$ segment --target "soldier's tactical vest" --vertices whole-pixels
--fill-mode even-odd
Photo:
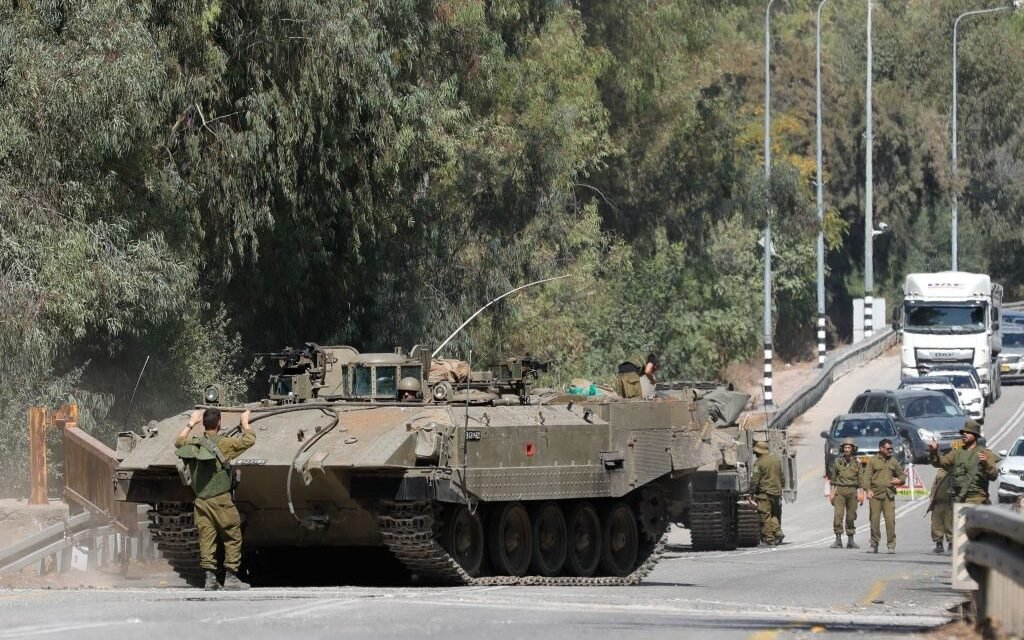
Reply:
[[[988,480],[983,474],[982,466],[976,454],[982,450],[977,447],[971,451],[960,449],[954,450],[954,456],[953,467],[950,471],[951,481],[951,489],[950,493],[953,500],[962,501],[973,493],[981,493],[988,494]]]
[[[223,454],[216,448],[221,436],[208,437],[204,435],[190,438],[175,452],[182,461],[187,471],[184,475],[197,497],[206,499],[215,497],[230,492],[233,488],[231,468],[220,462]]]

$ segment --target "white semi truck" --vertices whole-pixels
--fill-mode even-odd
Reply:
[[[987,401],[990,405],[1001,395],[998,357],[1002,347],[1000,316],[1003,290],[1001,285],[992,283],[989,275],[960,272],[910,273],[905,281],[902,321],[901,378],[927,375],[936,368],[968,365],[974,368],[980,380]],[[898,316],[893,327],[900,329],[900,320]]]

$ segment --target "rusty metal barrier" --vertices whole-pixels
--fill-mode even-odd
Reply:
[[[89,511],[110,521],[113,526],[128,534],[134,534],[138,528],[138,517],[137,506],[133,503],[122,502],[115,500],[113,478],[117,462],[114,451],[90,435],[75,427],[65,427],[64,432],[64,461],[65,497],[68,502],[78,504]]]

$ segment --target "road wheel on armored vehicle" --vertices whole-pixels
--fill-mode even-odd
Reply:
[[[597,512],[591,503],[587,501],[582,501],[575,504],[569,511],[567,519],[568,531],[568,545],[567,568],[570,574],[582,577],[592,576],[597,570],[601,555],[601,523]]]
[[[543,576],[551,577],[560,575],[566,562],[568,551],[568,534],[565,516],[557,502],[544,502],[535,506],[532,510],[531,517],[533,524],[533,555],[531,568],[533,573]]]
[[[492,507],[488,530],[490,558],[495,573],[499,575],[524,576],[529,569],[533,554],[532,528],[528,511],[521,502],[498,503]]]
[[[603,519],[600,567],[607,574],[618,577],[623,577],[629,575],[635,567],[639,551],[639,533],[636,517],[630,505],[624,502],[615,502],[604,511]]]
[[[453,557],[469,576],[474,577],[481,575],[484,556],[485,540],[483,524],[478,511],[472,511],[464,505],[450,505],[447,510],[441,532],[441,546]]]

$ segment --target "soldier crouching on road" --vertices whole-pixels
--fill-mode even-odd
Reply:
[[[842,536],[845,521],[845,530],[848,540],[846,547],[850,549],[860,548],[854,541],[858,504],[863,504],[864,494],[860,487],[861,464],[855,456],[857,447],[852,439],[846,439],[841,446],[842,455],[836,458],[830,471],[831,487],[829,499],[834,508],[833,532],[837,538],[830,548],[843,548]]]
[[[216,553],[218,540],[223,544],[225,576],[223,588],[229,590],[242,590],[250,587],[237,576],[241,560],[241,538],[240,516],[232,500],[233,474],[228,463],[254,444],[257,439],[249,426],[250,411],[246,410],[241,416],[242,437],[220,437],[221,411],[214,408],[193,411],[188,424],[175,439],[178,455],[189,468],[192,487],[195,493],[194,520],[198,533],[200,552],[200,566],[205,572],[205,590],[216,590],[221,587],[217,579]],[[190,432],[201,420],[205,432],[199,436],[189,436]]]
[[[886,528],[888,552],[895,553],[895,499],[897,488],[906,482],[906,472],[893,456],[893,445],[891,439],[880,439],[878,454],[867,462],[861,474],[861,487],[865,490],[870,508],[869,513],[871,532],[871,552],[877,554],[881,536],[880,519],[884,515]]]
[[[783,481],[782,463],[778,456],[770,451],[767,442],[759,441],[752,447],[757,459],[754,465],[751,480],[751,491],[756,498],[757,510],[761,525],[761,537],[763,545],[777,545],[782,543],[784,536],[781,526],[781,500]]]

